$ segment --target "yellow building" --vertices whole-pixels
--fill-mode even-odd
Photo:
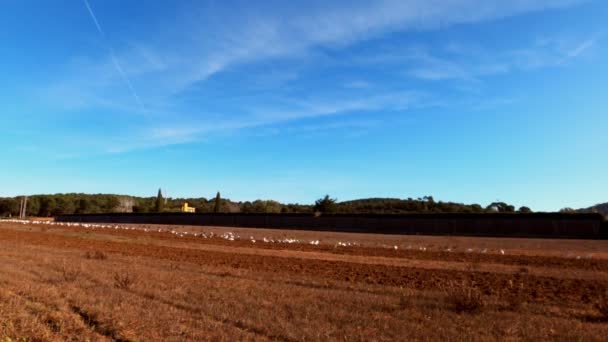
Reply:
[[[183,204],[181,208],[181,211],[185,213],[195,213],[196,211],[196,209],[192,207],[191,208],[187,202]]]

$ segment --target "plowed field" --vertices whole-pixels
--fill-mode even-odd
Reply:
[[[128,230],[4,223],[0,223],[0,339],[62,340],[312,340],[501,339],[569,339],[602,340],[608,335],[608,314],[601,311],[608,288],[608,241],[535,240],[433,237],[397,237],[351,234],[212,228],[133,226]]]

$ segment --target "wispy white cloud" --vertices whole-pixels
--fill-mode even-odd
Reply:
[[[322,1],[310,1],[302,13],[278,13],[260,4],[261,10],[249,14],[245,8],[238,13],[221,13],[229,17],[223,19],[221,24],[230,27],[229,29],[214,27],[192,28],[188,30],[197,34],[208,34],[212,32],[220,37],[217,43],[197,51],[202,57],[179,83],[184,88],[192,84],[203,80],[234,65],[282,56],[295,56],[310,53],[313,48],[320,47],[341,48],[391,32],[416,30],[432,30],[458,24],[485,21],[524,13],[569,6],[580,3],[586,0],[554,0],[550,1],[526,0],[504,1],[456,0],[443,1],[440,5],[425,0],[385,0],[381,1],[352,1],[346,6],[342,3],[334,3]],[[211,18],[205,17],[203,21],[216,22]]]
[[[459,50],[449,50],[453,52],[457,51],[459,55],[442,56],[438,51],[433,52],[417,49],[401,58],[410,61],[413,65],[408,72],[413,77],[432,81],[447,80],[457,80],[478,82],[484,77],[504,74],[515,71],[523,71],[548,67],[562,66],[574,59],[582,56],[594,46],[596,40],[592,38],[586,38],[578,41],[546,40],[530,44],[523,48],[489,52],[478,47],[475,52]]]
[[[213,132],[243,129],[286,122],[362,111],[391,110],[406,110],[422,102],[416,93],[374,88],[365,98],[361,98],[360,89],[369,89],[369,82],[359,81],[337,85],[349,91],[330,100],[292,101],[293,94],[275,95],[281,100],[256,108],[241,108],[226,110],[205,108],[207,94],[199,86],[246,65],[261,63],[265,83],[279,85],[297,80],[299,73],[292,70],[273,72],[264,68],[281,60],[301,65],[314,64],[325,49],[338,50],[393,32],[399,32],[441,29],[452,25],[485,21],[526,13],[575,5],[585,0],[515,0],[511,1],[445,0],[440,4],[423,0],[352,1],[348,3],[320,1],[293,2],[293,10],[267,3],[245,4],[217,8],[207,3],[195,3],[198,8],[188,7],[170,29],[164,25],[146,28],[146,36],[155,38],[141,40],[113,50],[110,43],[111,29],[104,31],[88,0],[82,0],[97,30],[108,43],[108,54],[70,67],[69,73],[47,87],[46,92],[58,102],[65,101],[65,106],[76,109],[109,108],[122,113],[151,113],[156,119],[142,121],[138,137],[117,137],[118,144],[110,149],[121,151],[135,148],[193,141]],[[460,79],[476,81],[481,76],[498,74],[521,68],[536,57],[523,51],[514,55],[519,62],[487,61],[465,63],[425,51],[406,59],[416,67],[408,72],[415,77],[433,80]],[[579,56],[592,47],[593,42],[570,50],[570,59]],[[131,99],[124,95],[124,84],[128,88]],[[121,37],[121,41],[129,41],[130,37]],[[187,105],[190,101],[200,101],[193,105]],[[239,11],[228,10],[237,6]]]
[[[594,46],[596,42],[596,38],[592,38],[582,42],[578,45],[566,53],[569,58],[575,58],[579,56]]]
[[[352,89],[366,89],[372,87],[372,84],[369,82],[361,80],[358,80],[354,81],[348,82],[344,84],[344,87]]]
[[[300,132],[327,129],[336,129],[340,127],[354,127],[358,125],[359,131],[363,131],[362,120],[358,119],[353,122],[342,119],[340,123],[330,122],[321,122],[320,119],[360,112],[374,113],[381,110],[402,111],[426,105],[425,94],[418,92],[410,92],[404,91],[362,98],[352,98],[328,100],[324,99],[317,99],[304,101],[296,100],[291,101],[289,107],[283,110],[274,108],[262,109],[258,108],[245,115],[234,118],[228,117],[221,120],[208,120],[202,117],[194,117],[176,122],[170,118],[156,122],[149,126],[140,128],[126,139],[117,139],[107,144],[104,150],[110,153],[118,153],[138,149],[188,143],[204,140],[210,136],[222,135],[233,131],[251,130],[253,135],[258,129],[265,128],[275,132],[281,130],[280,126],[298,120],[306,120],[302,125]],[[364,121],[368,128],[372,128],[371,119]],[[289,128],[288,132],[293,132],[294,128]]]
[[[364,111],[395,110],[404,111],[422,103],[425,95],[419,92],[409,91],[401,91],[403,92],[386,93],[364,97],[355,97],[347,99],[340,99],[320,101],[291,101],[291,109],[283,110],[267,110],[265,111],[257,110],[256,118],[264,123],[269,123],[280,122],[299,119],[321,117]]]
[[[311,139],[320,137],[321,136],[327,136],[336,134],[336,131],[342,131],[341,136],[348,138],[357,138],[367,134],[372,130],[382,127],[384,123],[378,120],[353,120],[351,121],[344,121],[298,125],[293,125],[280,129],[273,126],[268,127],[260,132],[259,133],[255,132],[256,136],[262,136],[277,135],[282,133],[291,136],[297,136]]]
[[[281,12],[269,5],[261,4],[254,6],[239,5],[240,11],[228,11],[217,13],[215,7],[195,9],[189,9],[173,31],[180,33],[181,37],[169,37],[159,42],[152,42],[145,48],[146,58],[165,61],[162,72],[154,71],[158,86],[168,94],[178,93],[201,81],[236,65],[254,62],[270,58],[285,57],[298,58],[314,52],[316,47],[340,48],[390,32],[399,31],[436,29],[456,24],[490,20],[528,12],[573,5],[584,0],[557,0],[549,1],[527,0],[505,1],[455,0],[443,1],[440,6],[424,0],[386,0],[382,1],[353,1],[348,4],[319,1],[306,2],[305,10]],[[99,32],[104,32],[87,0],[83,0]],[[136,77],[146,78],[150,73],[142,73]],[[129,68],[122,68],[129,75]]]

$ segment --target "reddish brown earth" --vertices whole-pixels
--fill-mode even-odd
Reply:
[[[314,339],[471,339],[577,338],[599,340],[608,335],[607,319],[598,308],[608,288],[608,259],[603,258],[608,245],[605,241],[535,240],[433,237],[397,237],[351,234],[208,228],[217,233],[233,231],[248,239],[232,241],[220,238],[204,238],[155,232],[159,227],[139,226],[137,230],[91,229],[73,227],[0,223],[0,285],[0,338],[43,340],[81,339],[74,335],[83,333],[90,339],[138,340],[257,339],[299,340]],[[463,287],[480,295],[480,309],[464,313],[453,307],[453,298]],[[290,234],[303,241],[315,238],[322,241],[321,245],[261,243],[261,236],[286,237]],[[337,241],[357,242],[358,247],[335,247]],[[556,256],[568,249],[582,258]],[[207,231],[180,226],[179,231]],[[120,285],[123,278],[134,279],[125,286]],[[248,240],[255,235],[256,244]]]

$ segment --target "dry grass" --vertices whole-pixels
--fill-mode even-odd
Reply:
[[[136,281],[135,277],[132,274],[128,273],[115,273],[114,276],[114,286],[119,289],[125,290],[129,290],[131,287]]]
[[[100,251],[87,251],[84,256],[87,259],[101,260],[105,260],[107,259],[107,255],[104,253]]]
[[[515,279],[510,279],[507,287],[503,289],[501,296],[506,303],[506,309],[517,312],[522,308],[526,302],[526,296],[525,285],[523,280]]]
[[[595,306],[600,316],[600,319],[604,321],[608,321],[608,291],[599,297]]]
[[[449,284],[445,290],[446,302],[450,309],[458,313],[468,313],[473,314],[481,312],[486,307],[486,301],[483,295],[479,289],[465,282],[466,283],[455,283]]]
[[[63,280],[66,282],[75,282],[82,272],[82,269],[80,265],[76,266],[70,265],[69,266],[65,260],[61,265],[59,269]]]
[[[597,298],[598,289],[608,289],[608,274],[603,271],[590,271],[594,279],[580,279],[572,268],[560,269],[556,276],[547,277],[544,267],[526,266],[528,272],[522,273],[519,266],[508,268],[480,259],[475,269],[467,270],[468,261],[443,264],[439,269],[432,260],[396,257],[372,259],[378,264],[364,263],[366,256],[348,255],[337,257],[330,251],[264,250],[256,245],[249,249],[227,248],[224,241],[205,241],[212,249],[192,242],[133,233],[114,240],[96,231],[86,235],[78,231],[29,231],[4,227],[0,229],[0,340],[65,341],[84,340],[95,341],[284,340],[522,340],[601,340],[608,335],[608,322],[586,320],[582,317],[599,317],[601,300],[585,303],[579,299],[584,295]],[[415,266],[408,266],[406,262],[416,262]]]
[[[399,292],[399,301],[398,305],[401,310],[404,310],[412,308],[415,305],[414,300],[416,293],[411,289],[405,289],[401,288]]]

